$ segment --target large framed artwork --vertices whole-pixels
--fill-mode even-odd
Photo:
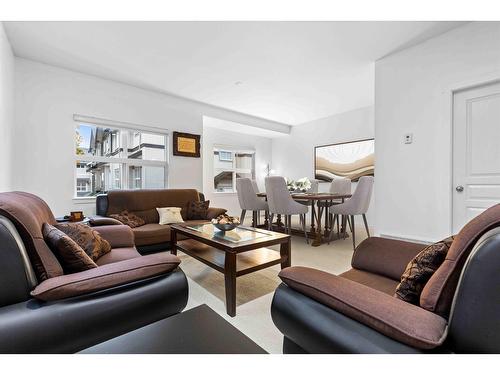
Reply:
[[[362,176],[374,176],[374,139],[365,139],[361,140],[320,146],[315,147],[314,163],[315,173],[315,179],[322,181],[330,182],[335,178],[348,178],[355,182]]]

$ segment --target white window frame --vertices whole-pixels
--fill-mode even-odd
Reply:
[[[254,180],[255,176],[255,154],[255,150],[246,148],[230,146],[217,145],[213,147],[212,156],[212,161],[214,152],[230,152],[232,156],[231,160],[220,159],[218,160],[225,161],[232,161],[232,167],[220,168],[216,168],[214,164],[212,169],[213,175],[212,177],[213,191],[214,194],[233,194],[237,193],[236,186],[236,176],[238,173],[243,174],[250,174]],[[232,172],[232,183],[233,189],[230,191],[217,191],[214,184],[216,175],[221,172]],[[236,166],[237,159],[236,154],[252,154],[252,165],[250,169],[238,168]]]
[[[169,177],[169,131],[161,128],[130,123],[74,114],[73,116],[75,133],[77,128],[81,124],[87,124],[93,126],[104,127],[115,130],[121,130],[143,132],[161,135],[165,137],[164,161],[136,159],[95,156],[81,155],[74,154],[75,163],[80,162],[100,162],[117,164],[121,164],[121,186],[120,190],[132,189],[134,187],[129,187],[129,166],[143,166],[164,167],[164,186],[168,189]],[[77,166],[74,169],[74,200],[82,200],[95,199],[95,196],[81,197],[77,197]],[[122,144],[122,139],[119,143]]]

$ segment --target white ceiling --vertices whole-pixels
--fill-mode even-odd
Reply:
[[[463,22],[361,22],[4,22],[7,34],[17,56],[195,100],[287,124],[295,125],[341,112],[373,104],[374,88],[374,61],[388,54],[415,44],[459,26]]]

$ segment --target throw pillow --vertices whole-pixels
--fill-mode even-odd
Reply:
[[[102,256],[111,251],[111,246],[108,241],[102,238],[98,232],[87,225],[78,223],[64,223],[62,224],[57,224],[55,227],[63,232],[79,245],[92,260],[95,261]]]
[[[207,218],[208,210],[210,201],[189,201],[188,204],[186,216],[188,220],[206,220]]]
[[[114,219],[115,219],[132,228],[138,227],[144,225],[145,225],[145,221],[140,217],[134,214],[129,212],[126,209],[119,214],[112,214],[108,216]]]
[[[397,298],[415,305],[419,305],[420,295],[425,285],[432,275],[441,265],[444,261],[448,251],[453,241],[454,236],[452,236],[430,245],[425,248],[410,261],[401,277],[401,281],[398,285],[394,296]]]
[[[182,223],[185,221],[182,219],[181,212],[181,208],[177,207],[165,207],[163,208],[156,208],[158,212],[159,216],[159,224],[163,225],[177,223]]]
[[[65,274],[76,273],[98,267],[95,263],[85,252],[79,245],[63,232],[48,223],[44,223],[42,229],[43,237],[62,265]]]

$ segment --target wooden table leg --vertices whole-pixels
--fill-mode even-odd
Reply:
[[[176,255],[177,255],[177,247],[176,249],[177,243],[177,232],[173,229],[171,229],[170,234],[171,250],[171,254]]]
[[[278,230],[284,226],[281,218],[281,214],[277,214],[277,218],[276,225],[278,229]]]
[[[282,243],[280,246],[281,264],[281,269],[283,269],[291,266],[291,238],[288,238],[288,240],[286,243]]]
[[[311,201],[311,218],[310,233],[314,234],[315,232],[315,219],[316,221],[315,212],[314,201]]]
[[[325,206],[323,210],[325,214],[324,233],[325,238],[329,236],[330,230],[331,225],[329,215],[329,208],[331,204],[332,201],[331,200],[329,201],[325,201]]]
[[[312,244],[312,246],[316,247],[321,245],[322,241],[321,226],[321,217],[322,211],[321,213],[321,209],[318,205],[316,214],[317,220],[317,224],[316,229],[315,238]],[[316,203],[313,199],[312,204],[313,208]]]
[[[226,310],[228,315],[232,317],[236,316],[236,253],[229,252],[225,252],[225,265],[224,272],[225,282],[226,304]]]

